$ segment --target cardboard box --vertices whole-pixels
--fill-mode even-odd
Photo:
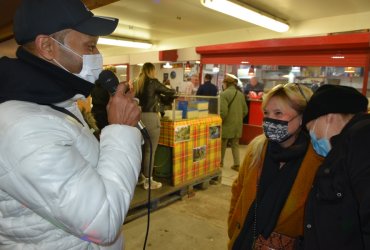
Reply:
[[[188,108],[186,115],[187,120],[188,119],[192,119],[200,117],[199,116],[199,111],[196,109]]]
[[[182,120],[182,116],[183,112],[182,110],[175,110],[173,114],[173,110],[165,110],[165,115],[163,115],[169,119],[169,120],[173,120],[177,121],[178,120]]]
[[[203,101],[193,101],[189,103],[189,108],[191,108],[199,110],[208,110],[208,101],[205,101],[201,100]]]

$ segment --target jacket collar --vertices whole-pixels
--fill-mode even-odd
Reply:
[[[342,137],[343,139],[346,135],[351,129],[353,127],[358,123],[364,120],[366,120],[370,121],[370,115],[368,114],[362,113],[358,113],[347,123],[339,134],[334,136],[330,139],[330,143],[331,143],[333,147],[340,141]]]
[[[21,47],[19,47],[16,53],[18,59],[13,59],[5,57],[0,58],[0,75],[3,77],[0,85],[0,103],[10,100],[16,100],[32,102],[42,104],[49,104],[63,102],[79,94],[83,94],[86,98],[94,85],[57,66],[46,61],[32,54]]]

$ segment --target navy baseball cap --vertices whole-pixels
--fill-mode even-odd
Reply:
[[[111,34],[117,26],[118,22],[118,18],[95,16],[84,4],[81,0],[22,0],[20,5],[15,14],[13,22],[13,30],[16,42],[21,45],[34,40],[36,36],[42,34],[49,35],[65,29],[72,29],[85,34],[93,36],[103,36]]]

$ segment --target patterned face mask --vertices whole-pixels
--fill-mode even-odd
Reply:
[[[288,130],[288,126],[289,122],[296,118],[298,116],[294,116],[291,120],[287,121],[269,118],[264,118],[263,121],[263,129],[266,137],[271,141],[278,142],[276,143],[281,143],[289,139],[293,134],[289,134]]]

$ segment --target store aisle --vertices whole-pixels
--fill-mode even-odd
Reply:
[[[231,186],[238,174],[239,173],[231,169],[231,167],[233,164],[233,160],[231,150],[230,148],[227,148],[225,153],[224,166],[222,170],[222,184],[229,186]],[[239,148],[240,155],[240,159],[242,164],[244,158],[247,145],[240,145],[240,150]]]
[[[227,149],[225,157],[224,167],[222,170],[222,184],[214,185],[210,185],[208,189],[204,190],[196,190],[195,196],[178,201],[151,213],[150,230],[146,250],[205,250],[209,249],[218,250],[225,250],[227,247],[227,218],[231,193],[231,187],[232,182],[237,176],[237,172],[229,168],[233,165],[232,159],[231,150]],[[145,216],[127,223],[123,227],[123,231],[126,243],[125,250],[139,250],[143,248],[147,223],[147,217]],[[240,151],[242,160],[244,157],[246,145],[241,145]]]

